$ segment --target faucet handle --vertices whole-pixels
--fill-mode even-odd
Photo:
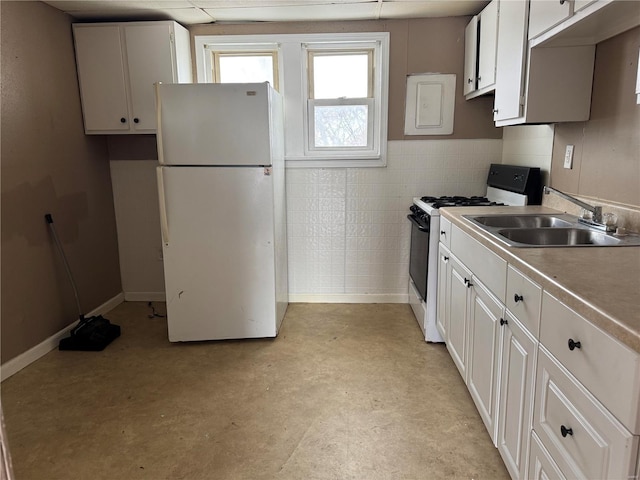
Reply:
[[[597,223],[602,223],[602,206],[594,206],[593,217],[593,221]]]

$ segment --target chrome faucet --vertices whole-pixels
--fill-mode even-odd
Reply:
[[[578,222],[606,231],[615,231],[615,225],[607,225],[603,223],[603,215],[601,206],[593,206],[558,190],[545,185],[543,190],[545,194],[554,193],[562,198],[571,202],[592,213],[592,219],[578,218]]]
[[[548,194],[552,192],[565,199],[575,204],[588,211],[592,212],[593,216],[592,218],[593,222],[598,223],[602,222],[602,206],[593,206],[571,196],[558,190],[548,186],[544,186],[544,193]]]

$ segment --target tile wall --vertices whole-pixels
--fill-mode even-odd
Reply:
[[[410,224],[406,218],[413,197],[425,195],[483,195],[486,190],[486,179],[490,163],[502,163],[502,140],[482,139],[478,140],[422,140],[389,142],[387,168],[287,169],[289,276],[290,301],[295,302],[407,302],[407,292],[410,234]]]

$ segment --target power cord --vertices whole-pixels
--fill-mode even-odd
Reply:
[[[153,304],[150,300],[148,303],[148,307],[151,309],[152,313],[148,315],[148,318],[152,318],[156,317],[163,318],[167,315],[165,315],[157,313]]]

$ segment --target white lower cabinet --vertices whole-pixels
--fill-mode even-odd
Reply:
[[[439,332],[443,339],[447,339],[447,333],[449,321],[448,318],[447,293],[449,289],[447,285],[448,279],[450,275],[449,269],[451,253],[441,242],[439,248],[438,275],[438,284],[442,287],[438,288],[436,315],[436,325]]]
[[[501,327],[502,332],[501,353],[500,394],[498,407],[497,434],[497,447],[506,466],[512,478],[527,478],[527,457],[532,421],[532,411],[536,361],[538,346],[538,341],[514,316],[507,312]],[[540,475],[536,478],[546,478]]]
[[[539,285],[517,269],[453,222],[449,246],[440,242],[439,255],[437,322],[451,356],[466,384],[482,419],[510,474],[513,479],[640,479],[640,356],[553,297]]]
[[[480,282],[478,278],[474,276],[471,282],[471,291],[468,330],[469,344],[467,370],[467,386],[492,440],[496,445],[496,414],[499,373],[500,343],[500,333],[501,321],[504,325],[505,307]]]
[[[528,472],[527,476],[523,476],[520,478],[527,478],[530,480],[547,480],[551,479],[564,480],[567,478],[562,473],[549,454],[541,443],[535,432],[531,432],[531,445]],[[515,478],[512,473],[512,478]]]
[[[538,357],[533,429],[565,477],[584,479],[621,479],[634,478],[638,448],[638,437],[634,436],[541,345]]]
[[[469,286],[472,276],[471,272],[454,257],[449,258],[449,277],[447,278],[448,290],[446,296],[446,303],[448,310],[448,323],[446,342],[448,350],[461,375],[466,383],[467,349],[468,342],[467,335],[469,311],[468,304]]]

